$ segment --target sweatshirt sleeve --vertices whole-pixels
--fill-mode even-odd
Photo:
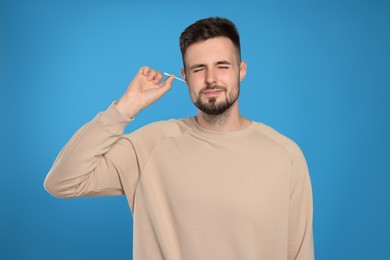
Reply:
[[[303,154],[299,148],[292,163],[291,170],[289,218],[288,251],[288,260],[314,260],[314,255],[313,232],[312,226],[313,218],[313,211],[312,190],[308,168]]]
[[[139,174],[136,154],[129,139],[124,137],[123,132],[125,127],[131,120],[120,114],[113,102],[107,110],[98,114],[89,122],[79,129],[62,149],[57,157],[44,182],[44,187],[49,193],[57,197],[64,198],[90,196],[97,196],[120,195],[133,196],[134,191],[138,178]]]

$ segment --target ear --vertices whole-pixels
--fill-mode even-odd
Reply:
[[[240,71],[239,75],[240,79],[240,82],[243,81],[244,77],[245,79],[247,68],[247,62],[245,61],[241,61],[240,66]]]
[[[186,73],[185,74],[185,69],[181,68],[180,71],[183,79],[187,82]]]

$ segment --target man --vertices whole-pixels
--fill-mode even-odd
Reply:
[[[208,18],[196,22],[185,29],[180,38],[180,44],[184,67],[181,72],[187,83],[192,101],[198,107],[198,115],[190,118],[152,123],[130,134],[123,135],[124,127],[134,119],[137,113],[154,102],[171,88],[173,75],[162,81],[161,73],[149,67],[142,67],[132,81],[124,95],[76,132],[66,146],[62,149],[45,181],[45,188],[55,196],[65,198],[87,196],[126,195],[134,218],[134,259],[205,260],[226,259],[263,259],[267,260],[297,259],[314,260],[312,233],[312,198],[309,174],[303,154],[295,143],[264,124],[252,121],[240,115],[238,103],[240,84],[246,74],[246,62],[241,61],[239,35],[233,23],[224,18]]]

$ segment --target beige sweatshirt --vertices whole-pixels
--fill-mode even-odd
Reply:
[[[314,260],[312,229],[312,194],[309,174],[303,154],[294,142],[262,123],[254,122],[248,127],[240,131],[224,133],[210,131],[200,127],[194,118],[157,122],[146,126],[130,134],[122,134],[129,120],[121,115],[113,103],[105,112],[101,112],[91,121],[79,129],[58,155],[45,181],[47,191],[58,197],[126,195],[134,219],[133,238],[133,260],[262,260]]]

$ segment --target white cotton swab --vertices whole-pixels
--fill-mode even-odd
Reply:
[[[187,82],[183,79],[179,78],[175,76],[174,77],[174,78],[183,82],[185,83]],[[169,76],[170,76],[172,75],[165,72],[162,74]]]

